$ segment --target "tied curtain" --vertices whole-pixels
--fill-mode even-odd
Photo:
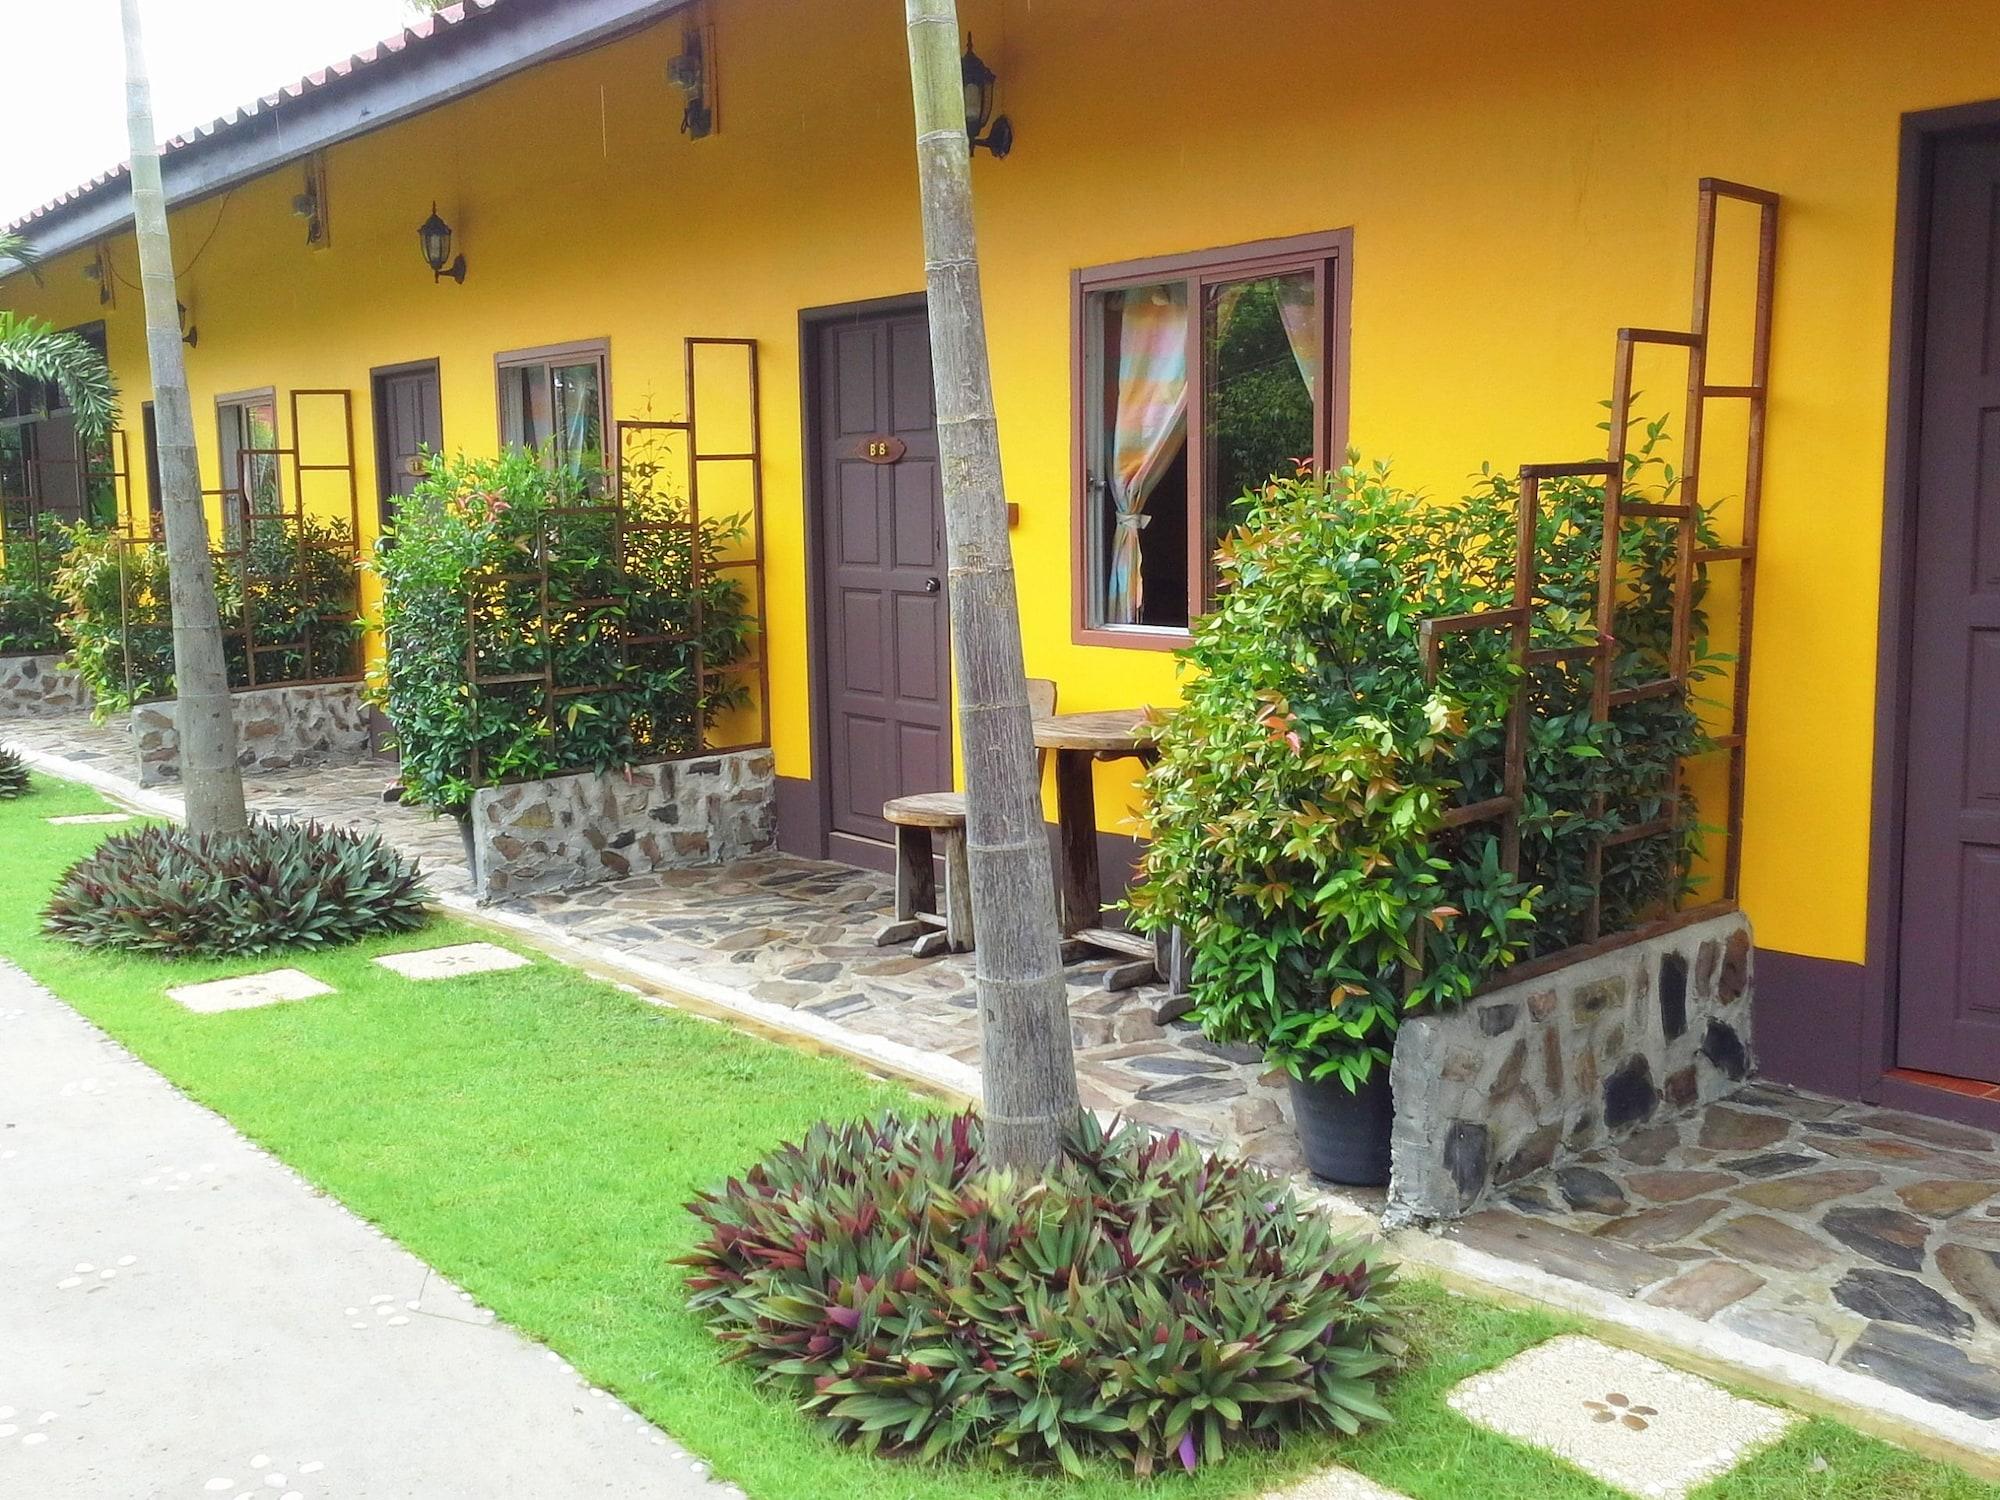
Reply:
[[[1138,288],[1122,297],[1110,484],[1114,526],[1106,600],[1106,621],[1121,624],[1138,623],[1143,605],[1143,577],[1139,533],[1150,519],[1144,514],[1146,503],[1185,441],[1188,405],[1188,303],[1184,286]]]

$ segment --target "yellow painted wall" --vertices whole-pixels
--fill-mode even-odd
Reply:
[[[1069,626],[1068,272],[1078,266],[1348,225],[1355,229],[1351,435],[1411,483],[1448,492],[1479,464],[1594,456],[1616,325],[1686,326],[1697,177],[1733,177],[1784,193],[1743,898],[1766,946],[1844,960],[1862,957],[1892,237],[1899,114],[2000,95],[2000,10],[1985,0],[1771,0],[1759,5],[1672,0],[1650,6],[1337,0],[963,0],[1020,138],[1010,159],[975,171],[994,362],[1031,671],[1059,678],[1066,709],[1171,701],[1174,666],[1164,653],[1072,645]],[[352,388],[363,465],[372,451],[367,396],[370,367],[439,357],[447,445],[487,451],[495,445],[494,353],[608,335],[616,415],[678,414],[683,335],[754,336],[762,345],[774,735],[782,775],[810,773],[797,327],[799,309],[919,289],[921,265],[900,6],[799,0],[709,0],[721,80],[721,134],[689,143],[662,71],[680,36],[671,24],[536,71],[331,152],[332,249],[305,249],[291,169],[174,214],[183,296],[201,336],[189,360],[206,466],[214,467],[213,394],[263,385]],[[122,238],[109,348],[130,409],[147,389],[134,253]],[[44,290],[15,277],[0,302],[72,324],[99,315],[74,256],[49,267]],[[433,201],[458,230],[469,280],[433,286],[413,234]],[[1131,796],[1109,769],[1099,797],[1115,827]]]

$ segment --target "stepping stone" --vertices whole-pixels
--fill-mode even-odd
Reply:
[[[1672,1203],[1735,1187],[1737,1179],[1728,1174],[1711,1171],[1675,1171],[1640,1172],[1625,1177],[1625,1186],[1648,1200],[1663,1203]]]
[[[1954,1173],[1969,1178],[1982,1178],[1992,1173],[1992,1161],[1958,1154],[1903,1139],[1863,1136],[1847,1139],[1821,1135],[1806,1136],[1806,1144],[1835,1157],[1860,1157],[1930,1173]]]
[[[109,812],[103,813],[57,816],[50,817],[45,820],[49,824],[59,826],[113,824],[132,820],[132,815],[128,813]]]
[[[1352,1471],[1340,1467],[1311,1476],[1297,1485],[1281,1491],[1266,1491],[1259,1500],[1407,1500],[1399,1492],[1391,1491]]]
[[[1766,1279],[1746,1268],[1727,1261],[1708,1261],[1650,1293],[1646,1299],[1649,1303],[1705,1320],[1762,1288]]]
[[[2000,1370],[1973,1361],[1954,1345],[1916,1333],[1879,1324],[1869,1324],[1841,1358],[1840,1365],[1865,1373],[1913,1394],[1984,1420],[2000,1417]]]
[[[1971,1304],[1976,1312],[1990,1324],[2000,1327],[2000,1255],[1993,1250],[1956,1243],[1946,1243],[1938,1247],[1935,1253],[1937,1268],[1953,1288]]]
[[[1608,1485],[1633,1495],[1677,1500],[1735,1468],[1746,1456],[1778,1439],[1798,1418],[1781,1410],[1732,1395],[1705,1379],[1582,1335],[1566,1335],[1530,1348],[1493,1370],[1467,1379],[1450,1393],[1446,1401],[1471,1422],[1553,1453]]]
[[[1838,1342],[1834,1332],[1809,1313],[1762,1307],[1745,1302],[1726,1308],[1713,1319],[1714,1324],[1747,1338],[1820,1361],[1831,1359]]]
[[[1772,1110],[1791,1118],[1818,1122],[1833,1117],[1846,1107],[1843,1101],[1802,1093],[1783,1085],[1759,1082],[1748,1085],[1729,1096],[1729,1102],[1734,1105]]]
[[[1988,1132],[1939,1120],[1893,1111],[1879,1110],[1856,1116],[1860,1123],[1872,1129],[1907,1137],[1941,1147],[1974,1152],[1991,1152],[1996,1138]]]
[[[282,968],[271,971],[170,988],[166,992],[168,997],[192,1012],[208,1014],[260,1007],[271,1004],[305,999],[333,993],[332,987],[296,968]]]
[[[1867,1318],[1906,1324],[1931,1333],[1955,1337],[1972,1332],[1973,1318],[1941,1294],[1918,1280],[1892,1272],[1864,1268],[1848,1271],[1832,1289],[1833,1298],[1844,1307]]]
[[[1730,1257],[1778,1269],[1799,1271],[1812,1270],[1835,1259],[1832,1250],[1803,1230],[1764,1215],[1749,1214],[1738,1217],[1704,1237],[1704,1243]]]
[[[1963,1181],[1947,1179],[1917,1182],[1898,1189],[1897,1196],[1912,1210],[1934,1218],[1949,1218],[1974,1206],[2000,1191],[2000,1182]]]
[[[1822,1217],[1821,1226],[1837,1240],[1878,1263],[1907,1271],[1920,1270],[1930,1227],[1922,1219],[1888,1207],[1854,1206],[1831,1209]]]
[[[529,965],[533,960],[491,943],[474,942],[430,949],[402,952],[376,957],[375,963],[411,980],[436,980],[472,974],[511,970]]]
[[[1722,1161],[1717,1164],[1722,1168],[1755,1178],[1773,1177],[1820,1163],[1821,1159],[1793,1152],[1780,1152]]]
[[[1879,1173],[1866,1170],[1833,1170],[1808,1175],[1755,1183],[1739,1189],[1733,1196],[1758,1207],[1794,1212],[1806,1210],[1836,1199],[1850,1197],[1880,1185],[1882,1179]]]
[[[1657,1167],[1662,1165],[1680,1146],[1679,1130],[1676,1123],[1670,1121],[1649,1126],[1630,1135],[1616,1148],[1623,1159],[1636,1165]]]
[[[1721,1105],[1710,1106],[1702,1117],[1698,1143],[1704,1147],[1720,1150],[1752,1151],[1775,1144],[1790,1132],[1791,1121],[1773,1115],[1755,1114]]]

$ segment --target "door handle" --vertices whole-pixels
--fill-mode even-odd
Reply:
[[[941,579],[935,576],[926,577],[924,584],[924,592],[931,595],[935,595],[941,592]]]

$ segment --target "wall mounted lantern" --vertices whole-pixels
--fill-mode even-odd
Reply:
[[[697,141],[711,134],[715,127],[711,48],[703,33],[709,28],[689,29],[684,35],[682,52],[667,63],[668,83],[682,92],[685,102],[680,131]]]
[[[435,282],[447,277],[462,285],[467,271],[465,257],[461,254],[454,258],[452,254],[453,230],[439,215],[434,201],[430,215],[418,230],[424,260],[432,271]]]
[[[970,149],[975,151],[983,146],[997,159],[1008,156],[1014,139],[1012,124],[1006,115],[993,116],[996,75],[974,50],[969,33],[961,67],[967,131]]]
[[[181,329],[181,341],[190,348],[196,347],[198,342],[198,328],[189,324],[188,311],[184,304],[177,300],[176,305],[178,325]]]

